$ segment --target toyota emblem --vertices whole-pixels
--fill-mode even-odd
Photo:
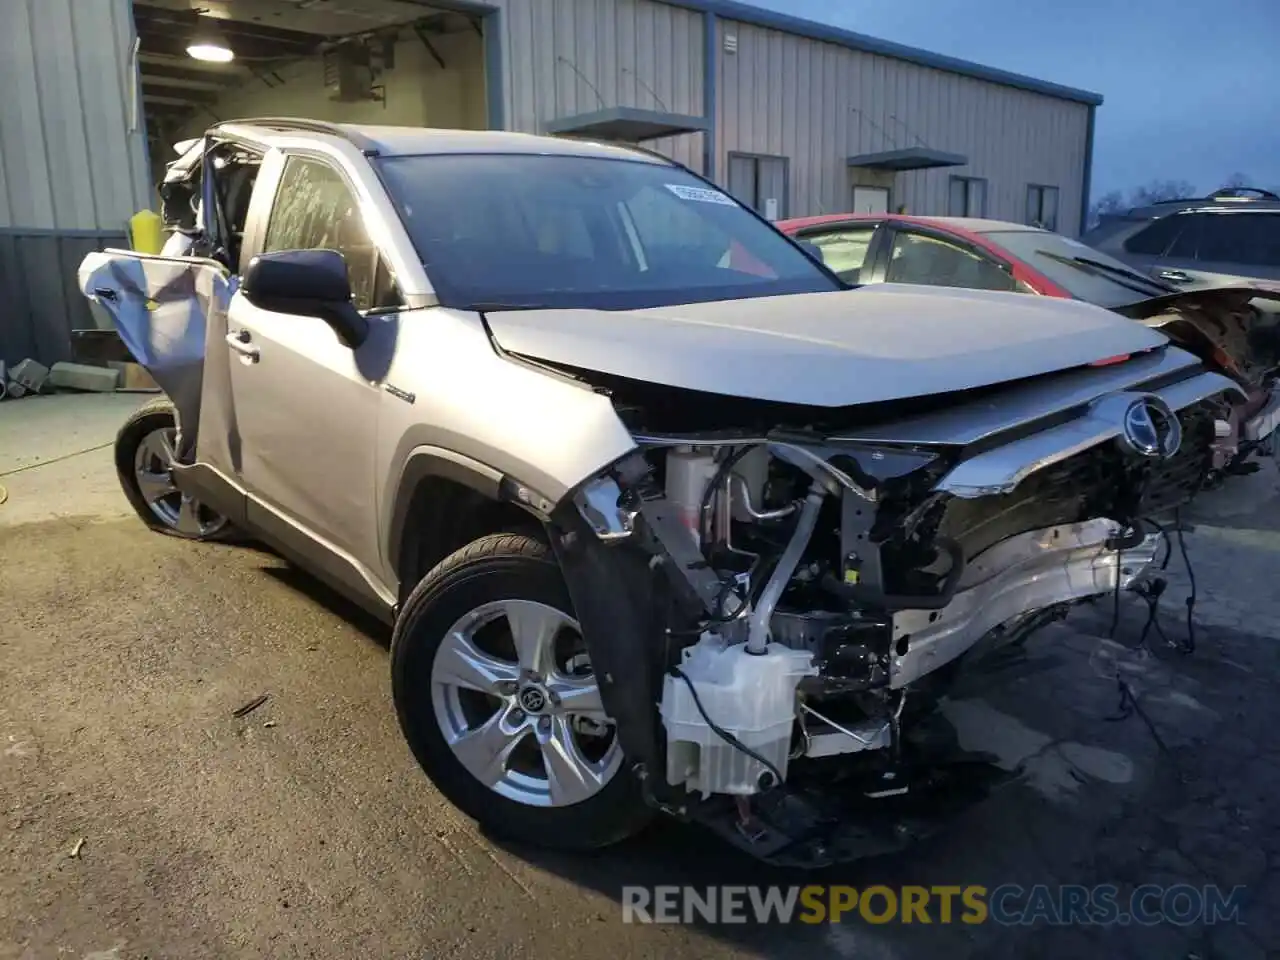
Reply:
[[[534,686],[528,686],[520,694],[518,700],[524,711],[530,714],[539,714],[547,707],[547,697],[542,690]]]
[[[1177,416],[1163,400],[1153,395],[1144,395],[1132,401],[1123,414],[1121,436],[1124,446],[1137,455],[1149,458],[1169,459],[1178,452],[1182,439],[1182,428]]]

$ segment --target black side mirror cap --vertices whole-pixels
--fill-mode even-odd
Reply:
[[[356,349],[368,339],[368,322],[354,306],[347,265],[342,254],[334,250],[287,250],[261,254],[250,260],[242,279],[241,291],[249,302],[262,309],[274,312],[314,317],[323,320],[331,326],[341,341],[351,349]]]

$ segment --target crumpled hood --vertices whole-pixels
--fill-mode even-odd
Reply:
[[[848,291],[702,303],[629,311],[553,310],[489,312],[485,317],[497,342],[506,351],[537,360],[674,387],[770,401],[828,407],[846,406],[963,390],[1063,370],[1121,354],[1138,352],[1168,343],[1163,334],[1098,307],[1066,299],[932,287],[879,284]]]
[[[1173,291],[1113,309],[1118,313],[1134,319],[1146,319],[1177,307],[1187,305],[1195,307],[1210,305],[1220,305],[1228,309],[1239,309],[1254,300],[1280,301],[1280,284],[1264,281],[1246,281],[1212,287]]]
[[[1280,284],[1263,281],[1246,281],[1211,287],[1176,291],[1112,309],[1116,313],[1169,333],[1172,339],[1216,366],[1220,365],[1231,375],[1254,391],[1265,391],[1265,382],[1280,363]],[[1182,333],[1186,325],[1194,328],[1198,334],[1189,338]]]

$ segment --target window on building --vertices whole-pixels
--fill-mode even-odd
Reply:
[[[986,217],[987,182],[985,179],[968,177],[952,176],[950,180],[948,211],[948,216],[967,217]]]
[[[1026,213],[1025,223],[1057,233],[1058,223],[1059,189],[1053,186],[1030,184],[1027,190]]]
[[[397,301],[393,282],[366,230],[354,192],[340,173],[327,163],[300,157],[292,157],[287,160],[268,224],[262,252],[293,250],[329,249],[339,251],[346,261],[354,303],[361,310],[394,305]]]
[[[763,216],[772,219],[785,219],[788,215],[787,201],[789,160],[784,157],[730,153],[729,159],[728,191],[741,202],[751,207]]]

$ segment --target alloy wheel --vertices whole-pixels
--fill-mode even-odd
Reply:
[[[140,493],[155,517],[168,527],[186,536],[195,538],[211,536],[226,527],[227,519],[180,491],[174,485],[170,469],[175,457],[176,428],[170,426],[155,429],[142,438],[135,454],[134,474]]]
[[[526,600],[505,600],[482,604],[453,624],[436,651],[432,666],[431,693],[435,716],[447,744],[470,774],[493,791],[516,802],[537,807],[566,807],[588,800],[605,787],[621,768],[622,756],[612,721],[606,716],[576,620],[552,606]]]

